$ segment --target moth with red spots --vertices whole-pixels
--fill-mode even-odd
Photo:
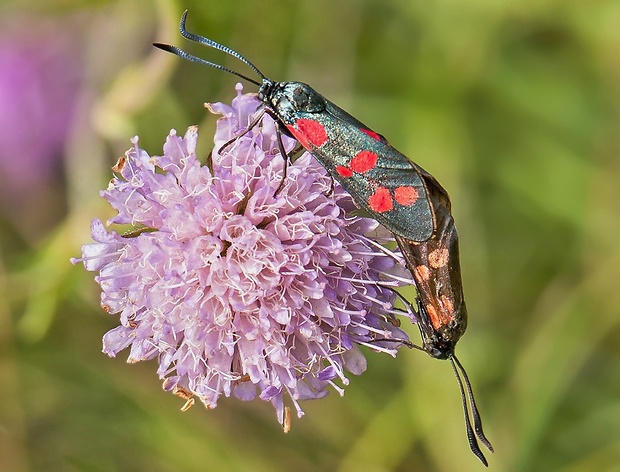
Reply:
[[[411,309],[415,314],[423,341],[423,347],[417,347],[437,359],[449,359],[456,375],[461,392],[470,447],[476,456],[487,466],[486,460],[477,443],[476,436],[492,451],[492,447],[482,432],[481,422],[467,375],[454,353],[454,347],[464,332],[467,324],[458,257],[458,238],[450,210],[450,201],[446,192],[431,175],[390,145],[385,138],[325,98],[308,85],[300,82],[277,82],[268,78],[255,66],[239,53],[210,39],[188,32],[185,27],[187,10],[179,23],[181,35],[188,39],[224,52],[242,61],[260,76],[260,82],[221,65],[196,57],[168,44],[154,43],[156,47],[188,60],[226,71],[259,86],[258,97],[264,104],[263,112],[276,119],[279,148],[287,164],[288,158],[282,142],[281,133],[293,137],[321,163],[329,173],[353,198],[357,204],[394,234],[416,283],[418,294],[418,310]],[[468,398],[474,422],[474,429],[470,423],[467,401]],[[408,340],[390,339],[414,347]],[[262,113],[249,127],[254,126],[262,117]],[[465,390],[459,372],[464,376]]]
[[[302,146],[312,154],[354,199],[356,203],[382,224],[395,234],[416,241],[425,241],[432,235],[434,226],[432,213],[426,190],[421,176],[426,172],[390,145],[383,137],[325,98],[308,85],[300,82],[277,82],[267,78],[249,61],[238,53],[207,38],[190,33],[185,28],[187,10],[181,18],[180,31],[185,38],[214,48],[230,54],[250,66],[261,78],[259,82],[222,66],[190,55],[171,45],[155,43],[156,47],[175,54],[183,58],[229,72],[259,86],[258,96],[265,104],[265,112],[274,117],[279,124],[279,131],[296,138]]]

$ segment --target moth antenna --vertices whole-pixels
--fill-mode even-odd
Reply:
[[[488,468],[488,463],[480,448],[472,427],[469,414],[467,401],[468,397],[466,394],[457,365],[458,365],[464,374],[464,370],[457,359],[455,363],[456,358],[453,354],[449,359],[458,383],[461,396],[465,422],[466,426],[466,432],[470,448],[474,455]],[[473,394],[471,394],[471,386],[467,380],[467,390],[469,394],[469,399],[473,398]],[[485,437],[486,445],[490,445]],[[477,408],[476,413],[472,413],[475,417],[477,414]],[[463,377],[467,378],[466,373]],[[475,408],[473,405],[472,412]]]
[[[185,27],[186,19],[189,10],[185,10],[182,16],[179,29],[182,36],[189,40],[208,46],[226,53],[234,57],[243,62],[258,74],[263,80],[267,79],[263,73],[249,60],[239,53],[230,48],[220,44],[208,38],[188,32]]]
[[[484,434],[482,426],[482,421],[475,400],[472,387],[466,372],[464,368],[456,356],[452,356],[463,375],[464,380],[469,401],[471,407],[475,433],[478,438],[490,452],[494,452],[493,446],[491,444]]]
[[[188,10],[185,10],[181,19],[179,28],[181,35],[187,39],[216,49],[234,57],[246,64],[264,80],[268,80],[262,72],[251,62],[239,53],[223,45],[203,36],[191,33],[185,27]],[[207,61],[191,55],[173,46],[154,42],[154,46],[188,60],[210,66],[233,74],[258,86],[262,85],[254,80],[233,70],[218,64]]]
[[[186,60],[209,66],[235,75],[245,80],[258,86],[262,85],[259,82],[233,70],[225,67],[219,64],[213,63],[197,57],[190,54],[174,46],[166,44],[160,43],[153,43],[153,46],[176,55]]]

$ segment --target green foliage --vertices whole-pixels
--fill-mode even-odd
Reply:
[[[3,200],[0,220],[0,465],[10,471],[139,471],[214,470],[463,471],[483,469],[467,448],[457,388],[449,366],[415,352],[401,352],[397,360],[370,353],[368,371],[350,383],[343,399],[336,394],[305,405],[306,417],[293,420],[291,433],[283,435],[269,404],[224,399],[216,410],[206,411],[197,405],[182,414],[180,400],[161,390],[153,362],[133,366],[100,354],[101,336],[117,322],[98,307],[97,288],[86,271],[67,262],[87,240],[90,218],[110,216],[97,195],[112,173],[109,169],[136,133],[150,153],[156,154],[171,127],[183,132],[189,124],[201,124],[203,154],[208,154],[213,123],[202,102],[231,100],[236,78],[180,60],[149,47],[153,40],[178,44],[201,56],[243,69],[234,59],[184,42],[176,32],[181,10],[190,8],[188,27],[241,51],[273,79],[305,81],[388,138],[398,148],[436,176],[450,192],[461,239],[461,263],[471,323],[457,350],[472,379],[487,432],[497,452],[489,458],[493,471],[613,471],[620,465],[620,358],[618,302],[620,211],[620,61],[620,5],[616,0],[531,2],[382,0],[305,1],[119,1],[25,2],[15,0],[0,8],[4,16],[43,16],[74,29],[86,72],[79,90],[78,113],[64,149],[64,179],[51,182],[52,200],[44,192],[15,214]]]

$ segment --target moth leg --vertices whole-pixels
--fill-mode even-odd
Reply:
[[[330,188],[327,194],[328,197],[331,197],[333,194],[335,185],[335,181],[331,174],[328,174],[330,179]]]
[[[287,178],[288,168],[290,157],[286,151],[282,139],[282,135],[281,126],[279,122],[277,122],[276,131],[277,140],[279,151],[283,158],[284,162],[283,174],[279,184],[274,194],[274,198],[279,193],[282,188],[286,178]]]
[[[266,112],[266,109],[263,109],[260,114],[256,116],[244,131],[238,135],[234,136],[228,141],[219,148],[217,152],[219,154],[226,148],[235,141],[245,135],[255,127],[262,119]]]

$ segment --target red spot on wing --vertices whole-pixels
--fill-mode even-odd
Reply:
[[[393,209],[393,202],[390,193],[389,189],[383,187],[379,187],[375,192],[368,200],[369,205],[372,210],[378,213],[383,213],[389,211]]]
[[[306,137],[298,130],[293,126],[291,125],[286,125],[287,128],[291,133],[299,142],[305,149],[309,149],[310,147],[309,143]]]
[[[395,199],[400,205],[405,206],[410,206],[414,204],[418,200],[419,196],[418,191],[414,187],[406,186],[402,186],[394,189],[394,195]]]
[[[382,140],[381,136],[377,133],[371,130],[367,129],[361,128],[361,131],[374,139],[378,141],[380,141]]]
[[[326,143],[328,139],[327,133],[323,125],[317,121],[305,118],[301,118],[296,121],[295,125],[296,129],[289,128],[302,145],[307,148],[309,143],[315,147],[319,147]]]
[[[431,323],[436,330],[440,329],[442,326],[442,321],[434,306],[431,304],[427,304],[425,307],[427,315],[431,322]]]
[[[336,168],[336,172],[343,177],[348,178],[352,177],[353,173],[353,171],[347,167],[343,166],[337,166]]]
[[[363,174],[374,168],[377,162],[378,158],[377,154],[371,152],[366,150],[361,151],[353,157],[349,165],[350,169],[355,172]]]

